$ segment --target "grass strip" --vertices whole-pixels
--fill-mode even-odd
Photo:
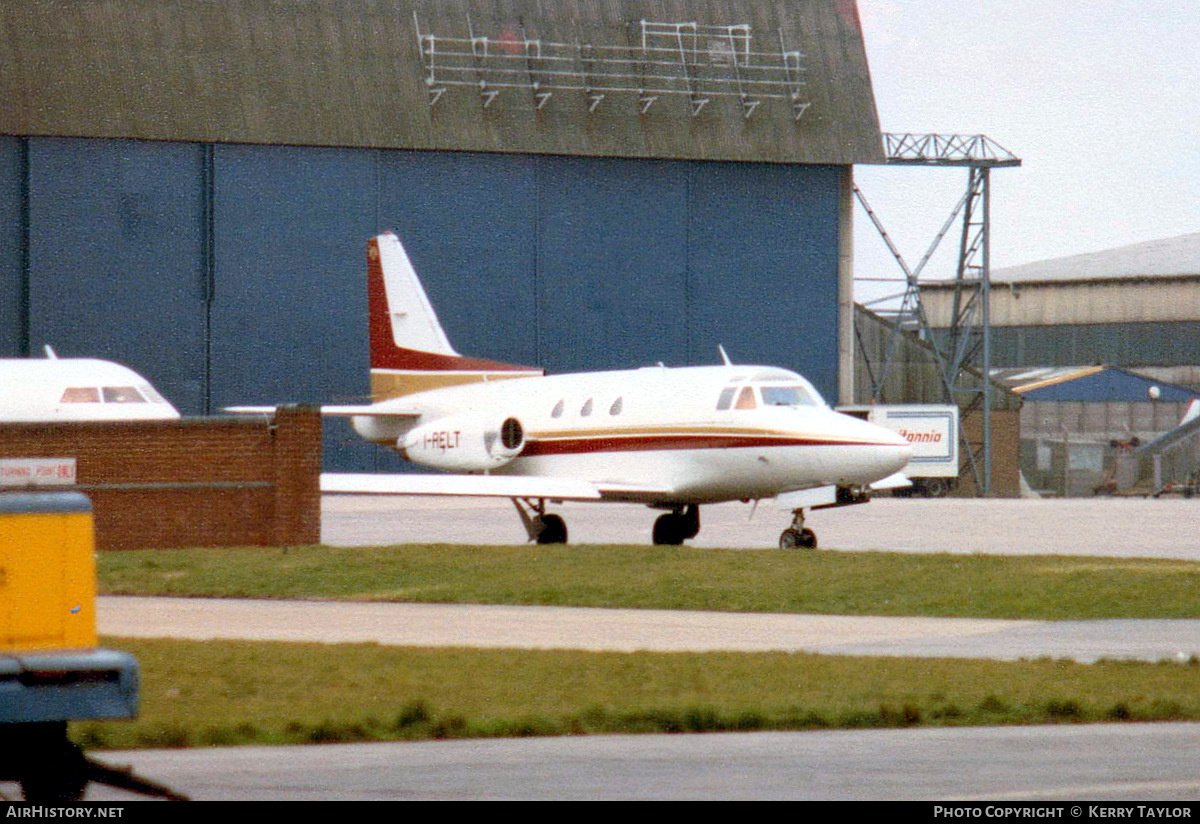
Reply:
[[[743,731],[1200,719],[1200,662],[1104,662],[1085,664],[1056,660],[1009,662],[943,659],[861,658],[779,653],[650,654],[393,648],[370,644],[352,645],[177,641],[106,638],[103,644],[136,654],[142,667],[141,717],[131,722],[80,722],[72,725],[72,736],[89,748],[143,748],[615,733]]]
[[[938,616],[1025,619],[1200,618],[1200,563],[1172,560],[1045,556],[1005,556],[863,552],[732,550],[628,546],[473,547],[443,545],[366,548],[305,547],[282,549],[248,548],[102,552],[99,561],[101,592],[113,594],[270,598],[306,598],[375,601],[589,606],[756,612]]]

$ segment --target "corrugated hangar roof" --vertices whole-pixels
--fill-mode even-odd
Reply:
[[[824,164],[883,163],[883,150],[857,10],[854,0],[479,0],[49,0],[0,6],[0,133],[240,143],[378,147]]]
[[[1071,282],[1076,281],[1194,276],[1200,276],[1200,232],[1176,237],[1140,243],[1098,252],[1059,258],[991,271],[991,282],[997,283]]]

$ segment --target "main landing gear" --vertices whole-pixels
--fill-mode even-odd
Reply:
[[[804,509],[795,509],[793,513],[793,524],[781,533],[779,543],[780,549],[817,549],[817,536],[811,529],[804,527],[805,518]]]
[[[662,515],[656,520],[653,530],[653,544],[658,545],[681,545],[683,541],[695,537],[700,528],[699,508],[695,503],[686,507],[678,506],[674,508],[672,512]]]
[[[568,531],[565,522],[561,516],[546,512],[545,499],[521,499],[513,498],[513,502],[531,541],[535,541],[539,544],[565,544],[568,539]]]
[[[540,544],[565,544],[568,539],[568,528],[560,515],[546,512],[546,499],[514,498],[513,503],[518,512],[530,540]],[[696,536],[700,529],[699,506],[693,504],[685,506],[674,506],[672,511],[659,516],[653,527],[653,543],[657,545],[680,545],[686,540]]]

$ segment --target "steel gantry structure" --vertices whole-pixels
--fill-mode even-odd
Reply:
[[[982,413],[981,438],[975,443],[966,442],[966,428],[960,426],[963,450],[981,496],[991,494],[992,460],[991,440],[990,269],[990,170],[1021,165],[1021,159],[984,135],[883,133],[887,165],[902,166],[967,168],[967,188],[916,267],[909,267],[857,185],[853,191],[904,273],[904,292],[882,300],[901,299],[880,371],[872,377],[872,401],[880,401],[884,383],[894,363],[901,334],[913,331],[930,346],[946,402],[959,405],[963,418]],[[934,333],[922,308],[919,280],[923,269],[953,225],[962,219],[954,286],[953,308],[947,329]]]

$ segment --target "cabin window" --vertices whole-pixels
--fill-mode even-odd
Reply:
[[[722,390],[719,397],[716,408],[720,411],[728,410],[731,407],[736,389],[733,387],[729,387]]]
[[[613,416],[621,414],[623,407],[623,397],[618,397],[610,407],[609,414]]]
[[[565,404],[564,400],[559,400],[553,409],[551,414],[553,418],[560,418],[563,414],[565,408]]]
[[[64,391],[60,403],[100,403],[100,398],[99,389],[95,387],[69,387]]]
[[[753,389],[747,385],[741,389],[736,402],[735,408],[740,410],[751,409],[755,409],[757,405]]]
[[[581,410],[581,416],[588,417],[592,413],[593,405],[593,399],[589,398],[584,404]]]
[[[103,399],[105,403],[144,403],[145,400],[134,387],[102,387]]]

